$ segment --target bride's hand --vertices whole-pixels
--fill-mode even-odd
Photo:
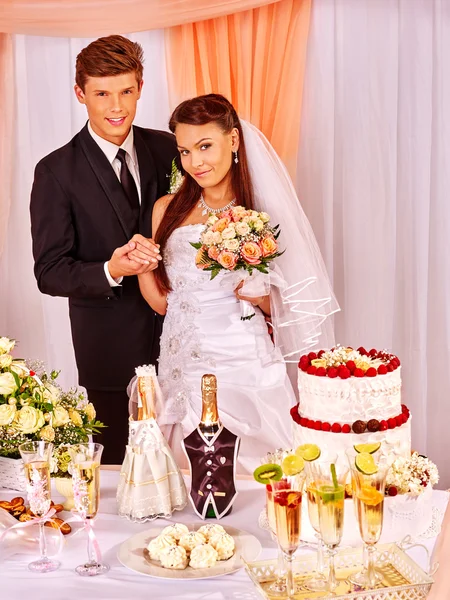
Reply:
[[[258,306],[263,303],[268,296],[252,297],[245,296],[240,294],[240,291],[244,284],[244,281],[241,281],[239,285],[236,287],[234,291],[236,296],[238,300],[246,301],[250,302],[253,306]]]

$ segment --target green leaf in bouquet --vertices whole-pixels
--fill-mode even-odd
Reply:
[[[198,250],[202,247],[202,243],[198,242],[190,242],[190,245],[193,247]]]
[[[255,267],[254,268],[258,270],[260,272],[266,274],[267,274],[270,272],[267,270],[267,266],[263,264],[259,264],[261,265],[255,265]]]
[[[221,269],[215,267],[211,269],[211,275],[210,280],[212,280],[220,273]]]
[[[21,386],[21,382],[19,377],[15,371],[10,371],[12,374],[16,384],[16,385],[19,390]]]

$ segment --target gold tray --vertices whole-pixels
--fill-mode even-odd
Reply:
[[[331,596],[329,592],[312,592],[302,587],[294,596],[295,600],[331,599],[384,600],[416,600],[425,599],[433,582],[432,577],[426,573],[405,553],[403,548],[411,548],[415,545],[382,544],[377,546],[375,562],[377,570],[383,577],[381,584],[374,590],[362,590],[348,582],[348,577],[363,568],[361,547],[338,551],[335,557],[336,572],[339,583],[338,587]],[[246,563],[246,571],[258,590],[264,598],[282,600],[283,596],[275,596],[270,593],[268,587],[275,581],[277,562],[273,560]],[[293,567],[296,584],[301,585],[304,580],[314,574],[317,560],[317,554],[312,554],[300,557],[294,561]]]

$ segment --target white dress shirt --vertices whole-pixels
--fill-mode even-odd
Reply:
[[[88,131],[103,152],[113,168],[120,182],[121,164],[117,157],[117,153],[120,147],[126,152],[126,159],[127,165],[136,184],[139,198],[139,203],[141,203],[141,189],[137,156],[134,144],[134,135],[132,126],[127,137],[121,145],[119,146],[101,137],[93,131],[90,122],[88,122]],[[116,280],[112,278],[109,272],[107,260],[104,265],[104,271],[109,283],[111,287],[116,287],[120,285],[123,278],[121,277]]]

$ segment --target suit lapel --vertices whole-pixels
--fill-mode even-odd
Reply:
[[[139,232],[146,237],[152,236],[151,227],[152,210],[154,204],[157,199],[157,193],[158,191],[156,166],[150,150],[144,140],[139,128],[133,126],[134,134],[134,140],[138,161],[140,177],[141,191],[141,206],[139,224]]]
[[[131,239],[133,232],[133,216],[125,193],[111,165],[103,152],[91,136],[86,125],[80,132],[80,141],[82,149],[92,169],[116,214],[125,234],[127,240]]]

